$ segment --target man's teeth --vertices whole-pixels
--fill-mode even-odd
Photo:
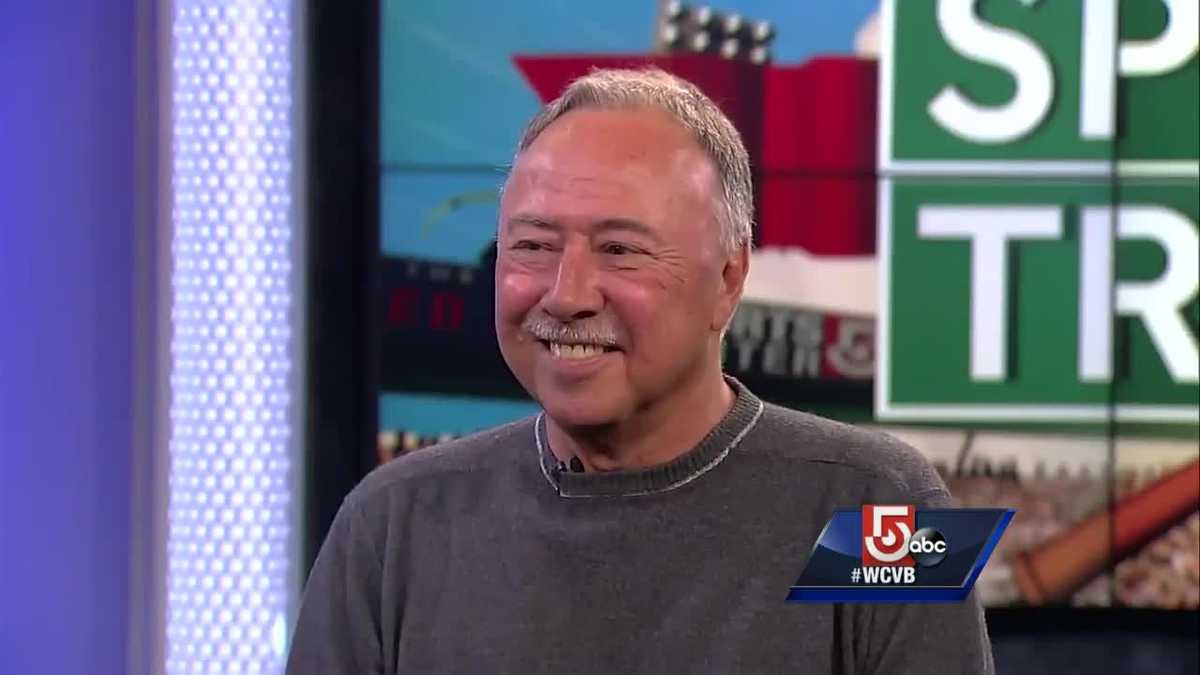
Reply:
[[[549,342],[551,354],[556,358],[569,359],[580,359],[587,358],[601,354],[605,350],[600,345],[571,345]]]

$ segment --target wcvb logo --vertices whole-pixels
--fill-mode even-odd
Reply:
[[[863,539],[862,552],[862,566],[911,566],[915,564],[910,554],[909,544],[915,529],[915,508],[911,505],[863,505],[861,510]]]

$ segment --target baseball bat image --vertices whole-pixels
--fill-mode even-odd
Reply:
[[[1121,560],[1135,553],[1145,545],[1183,520],[1200,508],[1200,460],[1196,460],[1169,473],[1147,486],[1086,517],[1072,527],[1029,550],[1016,553],[1012,561],[1014,579],[1022,598],[1032,606],[1063,601],[1096,576]]]

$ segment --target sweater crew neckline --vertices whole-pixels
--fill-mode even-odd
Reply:
[[[562,497],[572,498],[587,497],[628,497],[666,492],[687,484],[719,465],[752,428],[763,412],[763,402],[734,378],[726,376],[726,381],[736,394],[733,405],[717,425],[692,449],[667,463],[647,468],[601,472],[578,472],[563,470],[548,446],[545,413],[539,414],[534,425],[534,434],[542,473],[550,485]]]

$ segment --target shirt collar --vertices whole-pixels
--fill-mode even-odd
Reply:
[[[722,462],[752,428],[763,412],[763,403],[743,385],[734,378],[726,376],[726,380],[735,391],[735,403],[722,419],[699,444],[684,454],[664,464],[640,469],[581,473],[562,470],[558,461],[548,447],[545,414],[539,414],[534,425],[534,434],[542,472],[549,484],[563,497],[616,497],[645,495],[671,491],[693,481],[714,468]]]

